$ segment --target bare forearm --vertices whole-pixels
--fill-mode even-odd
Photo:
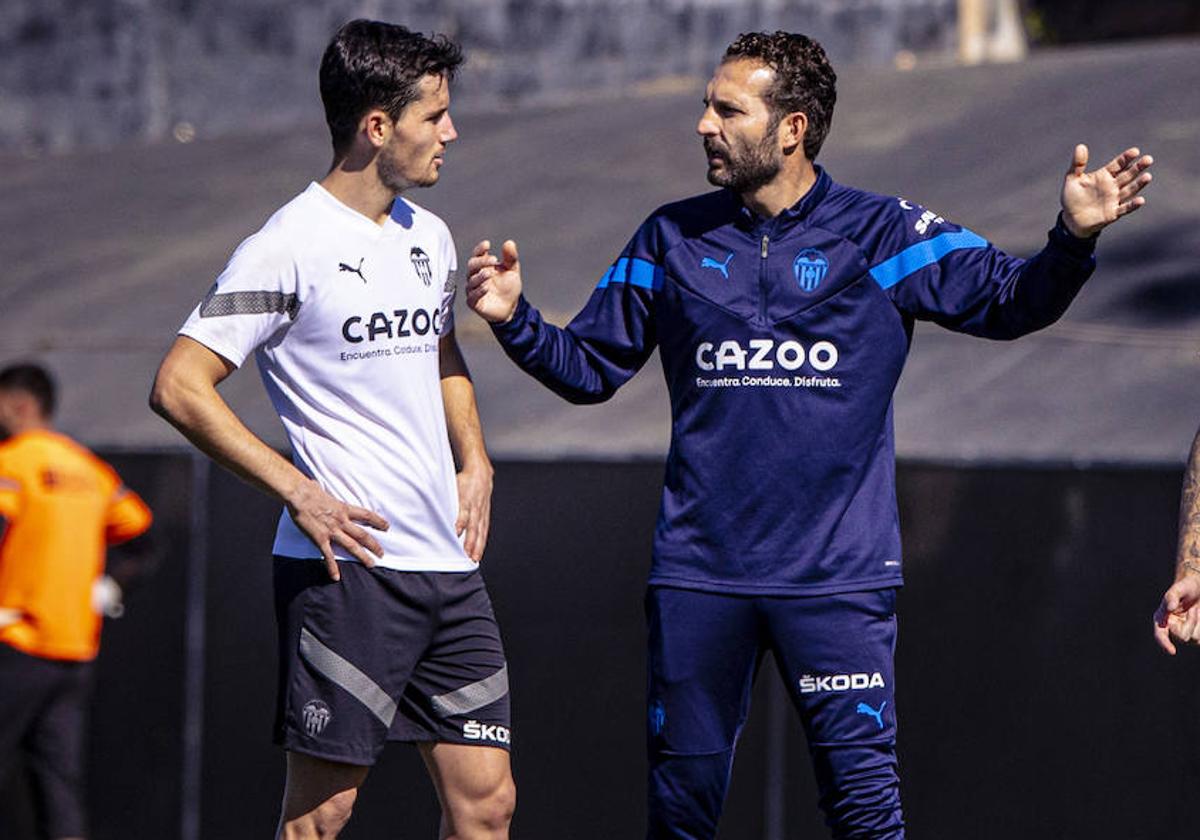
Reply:
[[[478,562],[482,559],[490,525],[490,508],[494,472],[486,451],[472,383],[453,334],[442,339],[439,358],[443,401],[450,445],[460,468],[457,477],[459,507],[455,523],[455,532],[463,537],[463,547],[470,558]]]
[[[442,378],[442,390],[450,442],[457,463],[462,469],[479,468],[492,468],[487,453],[471,381],[463,375]]]
[[[254,486],[284,501],[303,477],[294,467],[247,429],[222,402],[219,406],[206,402],[195,401],[178,404],[176,410],[162,415],[198,448],[224,467]]]
[[[185,392],[156,410],[197,447],[221,465],[252,485],[284,502],[305,477],[290,463],[246,428],[215,392],[209,396]]]
[[[1200,431],[1193,442],[1184,476],[1179,518],[1179,537],[1178,542],[1176,580],[1189,573],[1200,574]]]
[[[455,344],[443,348],[441,359],[441,386],[449,440],[457,463],[461,469],[485,468],[490,471],[491,465],[486,449],[472,382],[464,361]]]
[[[155,381],[150,399],[151,407],[178,430],[199,449],[230,471],[257,488],[286,502],[290,501],[299,486],[307,480],[294,466],[250,431],[231,410],[206,376],[197,376],[176,358],[173,351],[164,362]]]
[[[384,553],[378,541],[362,525],[385,531],[389,523],[378,514],[333,497],[247,429],[220,396],[215,388],[234,368],[234,364],[186,336],[177,339],[159,369],[150,397],[150,406],[184,434],[198,448],[244,480],[285,503],[297,527],[313,542],[333,580],[341,579],[334,547],[339,546],[369,567]]]

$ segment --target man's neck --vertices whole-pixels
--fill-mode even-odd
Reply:
[[[320,181],[320,185],[341,202],[378,224],[383,225],[389,216],[396,194],[382,184],[376,173],[373,164],[359,169],[349,169],[343,159]]]
[[[48,421],[38,420],[13,420],[4,428],[8,433],[8,437],[13,437],[33,431],[53,431],[53,427]]]
[[[801,200],[815,184],[817,177],[815,169],[811,162],[805,160],[802,165],[791,169],[785,168],[770,182],[756,189],[741,194],[743,204],[762,218],[773,218]]]

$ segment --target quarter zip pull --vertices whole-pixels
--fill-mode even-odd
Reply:
[[[758,317],[758,324],[767,324],[768,269],[769,232],[762,235],[760,252],[761,256],[759,276]]]

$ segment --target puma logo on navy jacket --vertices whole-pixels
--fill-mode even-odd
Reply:
[[[912,203],[838,185],[819,167],[817,183],[800,202],[774,219],[762,220],[744,208],[736,194],[722,190],[666,205],[646,219],[581,311],[564,330],[549,324],[522,298],[511,322],[493,328],[510,358],[572,403],[602,402],[635,373],[658,346],[670,394],[672,433],[649,583],[715,591],[801,595],[872,589],[901,583],[901,546],[894,485],[893,392],[907,355],[915,319],[931,320],[953,330],[996,339],[1011,339],[1049,325],[1060,317],[1094,268],[1094,241],[1074,239],[1059,222],[1044,249],[1029,260],[1010,257],[974,233]]]

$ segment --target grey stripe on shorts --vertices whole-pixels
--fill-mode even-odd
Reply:
[[[456,715],[464,715],[483,707],[499,699],[508,693],[509,688],[506,664],[501,669],[485,679],[464,686],[452,692],[432,697],[431,702],[434,710],[444,718]]]
[[[307,628],[301,628],[299,649],[302,656],[324,676],[345,690],[366,706],[385,726],[390,728],[397,710],[397,704],[386,692],[367,675],[321,642]]]

